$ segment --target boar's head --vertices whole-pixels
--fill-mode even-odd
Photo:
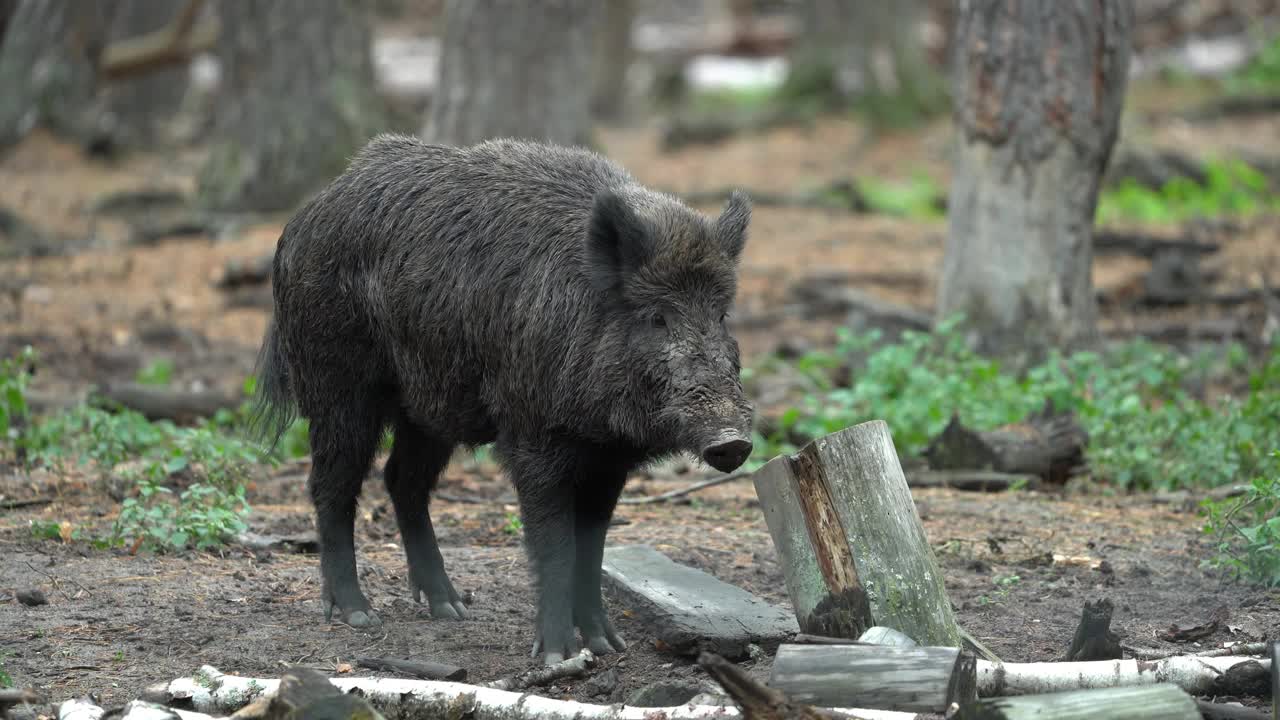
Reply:
[[[608,360],[618,386],[611,402],[617,405],[614,415],[633,438],[648,449],[661,452],[690,451],[723,473],[738,468],[751,453],[752,407],[745,398],[740,379],[740,350],[725,321],[736,292],[738,262],[746,241],[752,208],[746,195],[734,192],[718,218],[709,218],[664,195],[630,188],[601,191],[595,198],[588,222],[585,259],[587,275],[605,299],[610,346],[618,355]]]

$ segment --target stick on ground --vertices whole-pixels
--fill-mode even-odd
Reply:
[[[388,658],[358,658],[356,664],[360,667],[373,670],[403,673],[427,680],[447,680],[462,681],[466,679],[467,669],[446,664],[427,661],[412,661]]]

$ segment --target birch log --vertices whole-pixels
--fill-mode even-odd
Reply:
[[[1259,663],[1268,670],[1272,661],[1243,657],[1212,657],[1176,656],[1154,661],[1145,661],[1133,659],[1072,662],[1008,663],[1001,664],[978,660],[977,665],[977,687],[979,697],[1027,695],[1124,686],[1139,686],[1170,683],[1191,694],[1209,694],[1215,690],[1215,683],[1232,668],[1243,663]]]
[[[1028,720],[1046,718],[1057,720],[1200,720],[1201,715],[1194,700],[1186,692],[1171,684],[1158,684],[1144,687],[1123,687],[1075,691],[984,700],[962,708],[957,720]]]
[[[845,705],[893,710],[944,713],[954,703],[969,703],[975,700],[975,660],[955,647],[903,647],[872,645],[808,645],[786,644],[780,646],[773,663],[769,686],[781,691],[793,700],[819,706],[838,706]]]
[[[755,488],[784,571],[786,586],[803,633],[853,639],[874,624],[898,630],[923,645],[960,647],[962,641],[933,551],[929,546],[886,423],[878,420],[860,424],[811,442],[794,455],[776,457],[753,475]]]
[[[345,693],[357,691],[383,712],[398,705],[420,717],[453,717],[465,708],[468,720],[651,720],[657,716],[672,720],[733,720],[745,717],[738,708],[715,705],[684,705],[664,708],[590,704],[555,699],[455,682],[363,677],[359,678],[331,678],[330,682]],[[198,713],[215,716],[232,712],[262,697],[275,694],[280,680],[228,675],[206,664],[194,677],[179,678],[150,688],[142,699],[150,703],[169,704],[180,703]],[[863,720],[915,720],[916,713],[831,707],[831,713]],[[196,716],[188,716],[186,720],[204,720]]]

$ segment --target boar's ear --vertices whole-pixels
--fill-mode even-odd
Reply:
[[[586,243],[586,272],[593,286],[602,291],[616,290],[626,275],[642,266],[652,253],[652,242],[650,234],[642,220],[618,193],[612,190],[603,190],[595,196],[588,224]]]
[[[717,240],[732,260],[737,260],[743,249],[747,239],[747,232],[752,212],[751,201],[744,192],[735,190],[730,195],[725,208],[715,223],[715,234]]]

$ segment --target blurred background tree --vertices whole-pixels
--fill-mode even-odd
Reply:
[[[595,0],[559,0],[542,3],[509,2],[502,0],[450,0],[445,8],[439,77],[424,135],[429,141],[462,146],[489,138],[507,136],[569,144],[590,144],[593,42],[602,8]]]
[[[1129,71],[1134,12],[1133,0],[1115,0],[1101,4],[1084,0],[1066,0],[1050,3],[1009,3],[998,0],[968,0],[960,13],[953,73],[959,147],[948,206],[949,230],[938,295],[939,317],[962,312],[980,334],[982,351],[997,354],[1023,353],[1038,360],[1049,350],[1083,347],[1097,340],[1097,311],[1092,278],[1092,229],[1101,183],[1118,136]]]

